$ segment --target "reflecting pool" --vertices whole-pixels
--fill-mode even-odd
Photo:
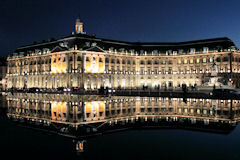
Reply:
[[[237,148],[239,141],[240,143],[238,122],[240,117],[239,113],[240,109],[240,100],[227,100],[183,98],[143,97],[100,96],[88,95],[54,94],[41,94],[9,93],[6,95],[1,96],[1,127],[3,130],[0,135],[4,139],[0,149],[7,154],[10,147],[18,155],[25,155],[26,152],[38,155],[42,155],[42,153],[50,153],[54,157],[64,158],[107,159],[163,158],[174,159],[178,158],[191,159],[239,159],[240,155]]]

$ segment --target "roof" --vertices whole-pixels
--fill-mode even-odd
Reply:
[[[30,50],[40,49],[41,50],[45,48],[49,48],[51,51],[62,43],[66,43],[65,49],[74,47],[74,45],[76,45],[83,50],[86,50],[93,47],[97,45],[100,48],[104,50],[108,50],[111,48],[119,50],[119,49],[128,50],[133,50],[138,51],[142,50],[149,51],[157,50],[165,52],[165,51],[170,50],[180,50],[178,49],[188,50],[191,48],[202,49],[203,47],[207,47],[211,49],[228,49],[234,47],[236,48],[235,44],[230,39],[226,37],[207,39],[190,41],[180,42],[131,42],[114,40],[102,38],[97,38],[97,37],[85,34],[74,34],[58,39],[59,40],[54,40],[47,42],[35,44],[19,47],[15,52],[15,53],[26,52]],[[93,45],[91,44],[96,43]]]

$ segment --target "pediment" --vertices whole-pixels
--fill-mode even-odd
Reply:
[[[105,52],[101,47],[97,46],[94,46],[88,49],[85,50],[87,51],[100,52]]]

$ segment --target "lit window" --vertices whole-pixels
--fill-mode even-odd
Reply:
[[[181,59],[178,59],[178,64],[181,64]]]
[[[200,63],[200,59],[198,57],[196,60],[196,63]]]
[[[206,58],[203,58],[202,62],[205,63],[207,62]]]
[[[188,62],[188,60],[186,59],[184,59],[184,64],[187,64]]]
[[[213,58],[211,57],[210,56],[209,62],[213,62]]]
[[[193,64],[193,59],[190,59],[190,64]]]

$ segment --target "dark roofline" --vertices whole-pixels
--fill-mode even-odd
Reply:
[[[197,40],[188,41],[180,42],[131,42],[115,40],[108,39],[102,38],[97,38],[97,37],[85,34],[73,34],[53,41],[51,42],[47,42],[22,46],[16,49],[16,51],[39,46],[39,47],[43,47],[43,46],[52,44],[57,43],[62,41],[72,39],[70,40],[79,39],[97,41],[104,43],[112,44],[121,45],[128,47],[180,47],[194,45],[201,45],[214,43],[227,42],[232,43],[232,45],[236,47],[232,40],[227,37],[223,37],[207,39]]]

